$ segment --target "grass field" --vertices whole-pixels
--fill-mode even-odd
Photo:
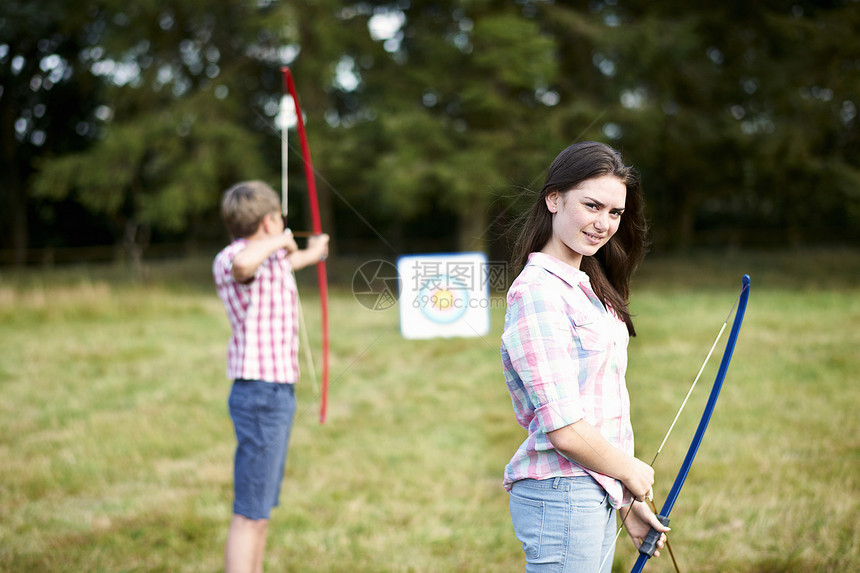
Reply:
[[[0,273],[0,572],[219,571],[231,508],[233,436],[225,402],[230,385],[224,378],[224,353],[230,327],[208,278],[208,259],[152,264],[146,284],[131,279],[120,266]],[[684,259],[649,258],[635,281],[633,303],[639,335],[631,344],[628,377],[639,456],[649,462],[737,295],[741,273],[751,274],[752,288],[746,320],[714,418],[672,515],[671,541],[683,572],[844,572],[860,570],[860,382],[860,251],[744,255],[710,254]],[[303,380],[280,507],[273,512],[267,554],[267,571],[395,572],[522,571],[522,553],[512,533],[501,471],[525,434],[516,424],[500,369],[497,346],[504,310],[494,310],[492,333],[485,338],[407,342],[399,336],[397,311],[372,312],[357,304],[347,289],[332,289],[332,375],[328,422],[318,424],[319,397],[312,382]],[[722,343],[656,464],[656,502],[661,505],[693,434],[717,368]],[[313,349],[318,349],[317,305],[313,288],[302,290]],[[623,533],[613,570],[628,571],[636,553]],[[651,561],[645,571],[670,572],[672,565],[667,557]]]

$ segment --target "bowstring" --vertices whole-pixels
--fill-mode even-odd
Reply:
[[[313,380],[315,392],[317,396],[321,395],[319,384],[317,377],[313,355],[310,347],[307,324],[304,316],[302,303],[298,293],[298,288],[296,288],[296,295],[299,323],[299,328],[301,339],[301,344],[304,348],[305,358],[310,371],[312,381]],[[293,270],[293,276],[295,281],[295,274]]]
[[[723,334],[731,317],[734,313],[739,303],[741,297],[746,287],[739,293],[727,315],[711,347],[694,380],[672,422],[663,439],[650,465],[652,466],[661,452],[690,397],[698,382],[704,370]]]
[[[310,345],[307,325],[303,310],[303,306],[297,287],[295,293],[298,313],[299,331],[307,365],[314,385],[314,390],[317,397],[321,394],[314,361]],[[281,152],[281,159],[282,209],[282,215],[285,225],[287,225],[288,207],[288,156],[290,151],[288,136],[289,130],[285,122],[280,126]],[[292,101],[291,96],[285,95],[281,100],[279,112],[283,114],[284,102],[288,97]],[[291,273],[297,285],[295,272],[291,267]],[[258,112],[254,110],[264,120]]]

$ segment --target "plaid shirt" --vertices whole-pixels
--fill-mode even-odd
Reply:
[[[225,306],[232,330],[227,353],[227,379],[247,379],[278,383],[295,383],[299,378],[298,352],[297,287],[284,249],[275,252],[259,266],[252,281],[246,284],[237,283],[232,274],[233,257],[246,247],[247,240],[239,238],[223,249],[216,257],[213,264],[213,274],[218,294]]]
[[[606,489],[613,507],[617,508],[630,501],[619,481],[576,464],[555,450],[546,434],[583,419],[590,423],[614,446],[629,454],[633,455],[633,436],[625,377],[629,336],[625,325],[614,313],[607,311],[594,292],[585,273],[543,253],[532,253],[527,264],[508,292],[505,325],[501,346],[503,369],[517,419],[528,435],[505,469],[504,486],[509,491],[515,481],[528,478],[541,479],[590,475]]]

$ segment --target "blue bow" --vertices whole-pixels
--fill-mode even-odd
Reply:
[[[713,387],[695,435],[690,445],[684,461],[677,475],[670,491],[657,517],[665,525],[669,524],[669,515],[684,483],[704,435],[716,404],[733,352],[744,317],[750,288],[750,278],[747,274],[742,279],[742,289],[738,299],[737,310],[731,331]],[[661,534],[652,527],[639,548],[639,556],[630,573],[640,573],[648,560],[653,554]]]

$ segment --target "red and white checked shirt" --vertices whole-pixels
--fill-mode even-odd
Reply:
[[[286,250],[278,250],[266,259],[258,268],[252,281],[246,284],[237,283],[232,274],[233,259],[247,244],[247,239],[236,239],[216,256],[213,265],[213,274],[218,294],[225,306],[232,330],[227,353],[227,378],[258,380],[276,383],[296,383],[299,377],[298,350],[298,322],[297,289]]]
[[[580,466],[556,450],[546,434],[583,419],[594,426],[612,445],[631,455],[634,447],[629,400],[625,379],[629,336],[625,323],[602,304],[592,289],[589,278],[585,273],[543,253],[532,253],[524,269],[509,289],[501,353],[504,374],[518,423],[529,432],[505,469],[504,484],[509,492],[514,482],[528,478],[541,480],[556,477],[571,477],[589,474],[607,491],[612,506],[617,508],[629,502],[629,494],[618,480]]]

